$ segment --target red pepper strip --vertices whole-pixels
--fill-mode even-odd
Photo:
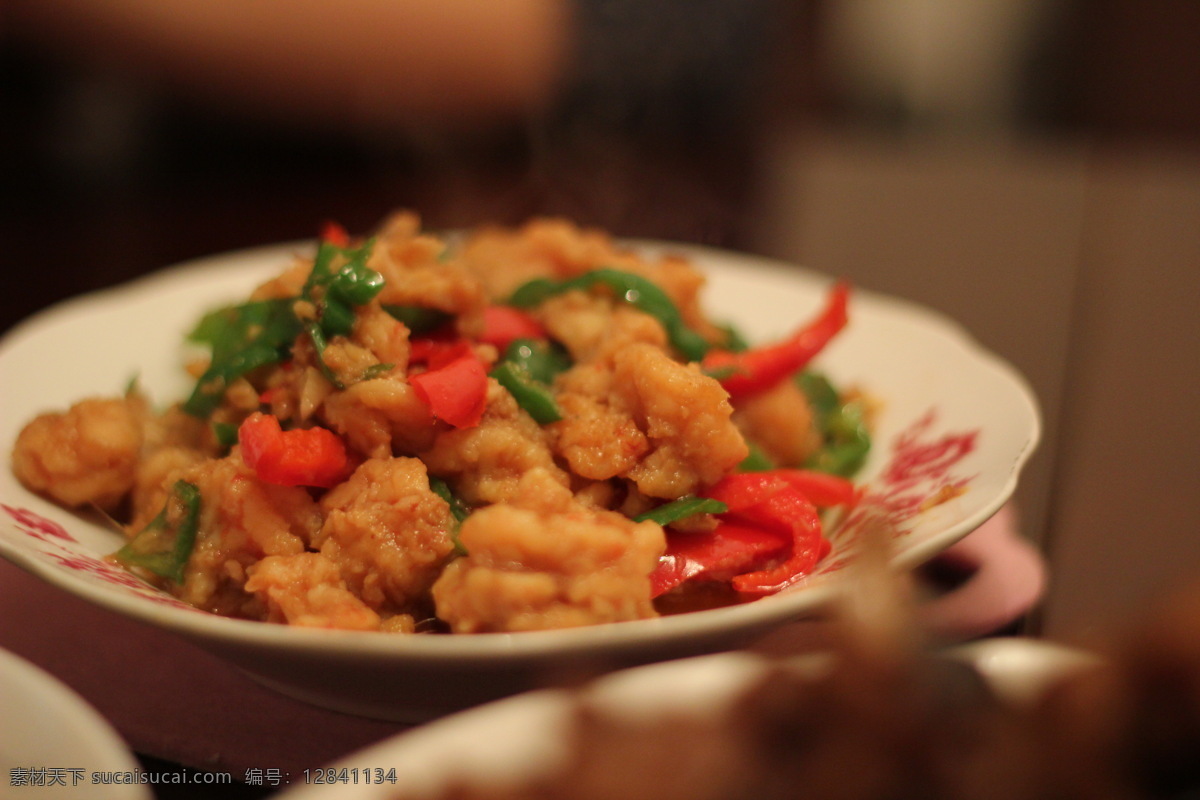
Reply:
[[[470,352],[457,357],[447,363],[409,377],[409,381],[419,397],[429,408],[433,416],[459,428],[473,427],[479,423],[486,405],[487,383],[487,372],[482,362]]]
[[[343,481],[350,472],[351,464],[342,440],[333,432],[323,428],[299,429],[283,431],[277,418],[271,415],[256,412],[245,419],[239,428],[238,435],[243,460],[264,482],[288,486],[307,486],[329,488]]]
[[[657,597],[694,578],[707,577],[714,579],[724,579],[752,569],[786,550],[790,542],[786,535],[759,527],[728,522],[719,524],[713,531],[694,533],[667,531],[667,550],[650,576],[652,597]]]
[[[711,374],[723,376],[718,379],[732,397],[747,396],[770,389],[797,372],[816,356],[846,324],[849,286],[839,281],[831,290],[824,309],[816,318],[784,340],[772,344],[738,353],[718,350],[711,351],[703,360],[702,368]]]
[[[727,507],[725,514],[746,512],[765,503],[776,495],[789,489],[789,484],[778,474],[781,470],[768,470],[760,472],[733,473],[725,476],[707,490],[703,495],[724,503]]]
[[[350,241],[349,235],[345,228],[340,224],[334,221],[325,221],[321,227],[319,236],[320,240],[343,248],[348,246]]]
[[[815,470],[779,468],[758,473],[774,476],[800,491],[817,506],[821,508],[836,506],[851,506],[857,503],[861,494],[853,482],[840,476]]]
[[[775,593],[807,575],[830,550],[830,544],[822,535],[821,521],[815,506],[796,490],[780,492],[764,505],[756,507],[746,518],[762,524],[789,528],[792,536],[792,551],[782,563],[768,569],[745,573],[732,578],[731,585],[736,591],[747,594],[762,595]]]
[[[732,587],[739,592],[762,595],[773,593],[807,575],[829,550],[830,544],[824,539],[817,505],[834,500],[851,501],[854,496],[853,486],[816,478],[801,470],[773,470],[759,473],[734,473],[720,480],[705,494],[726,504],[729,510],[719,516],[722,521],[754,526],[784,535],[791,541],[791,552],[784,561],[772,568],[738,575],[731,580]],[[820,497],[810,497],[805,489],[818,488]]]
[[[726,504],[728,512],[736,513],[762,503],[777,493],[789,487],[798,491],[818,507],[827,507],[841,505],[853,505],[859,498],[859,490],[852,482],[842,477],[813,470],[778,468],[755,472],[735,473],[727,475],[711,487],[704,495]]]
[[[526,312],[510,306],[494,305],[487,307],[484,312],[484,330],[478,341],[494,345],[501,353],[516,339],[545,339],[547,335],[541,324]]]

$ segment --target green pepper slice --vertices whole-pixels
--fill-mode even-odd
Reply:
[[[211,346],[210,365],[198,380],[182,409],[194,416],[205,418],[219,405],[229,384],[256,368],[286,360],[289,356],[292,342],[302,328],[292,309],[293,299],[276,299],[253,302],[222,308],[205,315],[187,337],[190,341]]]
[[[711,498],[699,497],[692,495],[688,495],[666,503],[633,518],[634,522],[653,521],[665,526],[691,516],[699,514],[717,514],[726,512],[729,508],[725,503]]]
[[[598,284],[608,287],[619,300],[655,317],[664,326],[671,344],[690,361],[700,360],[708,352],[709,344],[695,331],[686,325],[678,308],[663,290],[653,282],[634,273],[608,268],[601,268],[567,279],[536,278],[518,287],[508,301],[510,305],[525,308],[535,307],[552,296],[576,289],[587,290]]]
[[[381,274],[367,266],[374,240],[369,239],[357,248],[348,249],[328,241],[320,242],[312,269],[300,295],[300,300],[311,302],[317,311],[316,319],[305,320],[304,328],[312,341],[322,374],[338,389],[346,388],[324,361],[324,353],[329,336],[350,335],[354,321],[354,306],[365,304],[379,294],[385,282]]]
[[[564,348],[557,344],[545,340],[521,338],[515,340],[505,349],[504,360],[516,364],[526,370],[531,378],[545,384],[551,384],[556,376],[570,367],[572,362]]]
[[[540,424],[547,424],[559,421],[563,418],[550,386],[557,375],[571,366],[571,361],[564,348],[554,342],[538,339],[520,338],[512,341],[506,349],[503,359],[488,373],[513,395],[518,404]]]
[[[510,361],[502,361],[494,367],[489,374],[513,395],[519,406],[527,412],[539,424],[547,424],[559,421],[563,418],[552,393],[547,386],[531,376],[528,370],[516,362]]]
[[[468,504],[453,492],[445,479],[431,475],[428,479],[431,490],[448,504],[451,514],[456,523],[450,532],[450,537],[454,547],[455,555],[464,556],[468,554],[458,537],[458,530],[462,523],[470,514],[472,510]]]
[[[181,480],[175,483],[164,507],[154,519],[114,554],[116,559],[129,566],[141,567],[178,585],[184,583],[184,570],[194,547],[199,525],[200,491],[194,484]]]
[[[861,401],[844,402],[828,378],[814,371],[804,371],[797,376],[797,382],[813,407],[817,425],[823,439],[823,446],[804,464],[808,468],[844,477],[850,477],[863,466],[871,448],[871,436],[866,417],[866,411]]]
[[[222,308],[205,315],[188,335],[189,340],[212,348],[210,366],[199,379],[183,407],[188,414],[203,418],[211,414],[221,402],[228,387],[234,380],[259,367],[284,361],[289,358],[292,344],[302,330],[310,336],[323,375],[339,388],[345,388],[325,363],[323,355],[329,336],[350,334],[354,321],[354,306],[368,302],[383,289],[384,276],[367,266],[373,242],[369,240],[358,248],[348,249],[324,240],[319,246],[312,270],[299,297],[271,299]],[[296,316],[295,305],[297,299],[309,302],[317,309],[317,319],[302,320]]]

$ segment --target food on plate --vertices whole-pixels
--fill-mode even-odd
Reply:
[[[703,275],[682,256],[645,256],[564,220],[539,219],[518,228],[485,227],[456,238],[425,233],[414,213],[394,214],[371,238],[355,239],[337,225],[326,225],[314,254],[297,256],[242,301],[203,315],[188,338],[205,353],[187,366],[196,382],[186,399],[159,410],[134,382],[123,397],[91,397],[28,422],[14,443],[12,469],[25,486],[71,508],[96,507],[118,522],[128,539],[112,558],[187,603],[221,615],[305,626],[400,632],[470,633],[558,628],[636,619],[772,594],[804,578],[828,551],[823,515],[857,502],[853,477],[870,448],[868,403],[851,387],[835,387],[811,362],[848,322],[849,287],[838,282],[791,336],[754,348],[702,311]]]

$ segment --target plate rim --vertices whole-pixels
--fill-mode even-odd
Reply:
[[[86,764],[71,763],[67,764],[55,763],[23,765],[31,767],[49,767],[53,766],[82,767],[92,771],[135,774],[141,771],[140,766],[121,735],[95,707],[74,689],[43,667],[14,651],[0,647],[0,675],[4,676],[0,693],[19,690],[35,694],[49,703],[39,705],[61,718],[57,727],[65,737],[74,741],[79,749],[86,749],[93,762]],[[151,794],[145,784],[112,784],[111,791],[128,800],[149,800]]]

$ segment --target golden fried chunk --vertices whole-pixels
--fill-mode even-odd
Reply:
[[[454,547],[450,535],[454,521],[447,503],[431,491],[425,466],[415,458],[398,457],[365,461],[348,480],[327,493],[320,502],[326,518],[314,545],[337,566],[348,587],[369,607],[381,613],[401,611],[420,599],[429,589]]]
[[[259,402],[265,401],[271,414],[282,420],[290,420],[296,423],[305,423],[316,413],[335,388],[315,365],[296,362],[270,371],[265,383],[266,389],[260,393]]]
[[[378,363],[390,364],[394,368],[402,370],[407,366],[410,352],[409,331],[406,326],[378,305],[370,304],[357,308],[352,337],[355,342],[368,349],[374,356]]]
[[[551,336],[565,346],[575,361],[603,359],[633,343],[648,343],[664,349],[667,345],[667,335],[660,322],[650,315],[624,304],[615,303],[611,298],[593,295],[579,291],[572,291],[549,299],[538,309],[538,315]]]
[[[457,633],[550,629],[652,617],[656,615],[650,597],[649,577],[665,547],[662,528],[654,522],[636,523],[617,513],[583,507],[547,472],[535,469],[521,481],[522,506],[505,502],[476,511],[462,525],[459,538],[469,554],[450,563],[432,589],[438,615]]]
[[[738,427],[750,440],[755,442],[774,463],[785,466],[800,466],[821,446],[821,437],[815,425],[811,408],[803,391],[792,381],[786,380],[769,390],[740,400],[733,418]]]
[[[326,398],[318,416],[334,431],[344,436],[350,448],[368,458],[387,458],[393,453],[413,453],[431,446],[439,430],[426,404],[421,401],[410,384],[402,378],[389,376],[353,383],[343,391],[333,393]]]
[[[266,620],[299,626],[361,630],[379,630],[381,618],[348,589],[336,564],[321,553],[304,552],[285,556],[269,556],[248,568],[245,590],[260,595],[267,610]]]
[[[519,482],[525,473],[534,469],[546,470],[562,486],[568,485],[569,477],[555,464],[546,433],[527,413],[520,409],[513,397],[494,380],[489,380],[487,408],[479,425],[473,428],[456,429],[441,433],[432,448],[420,455],[431,472],[451,481],[457,492],[470,504],[494,503],[512,499],[520,494]]]
[[[73,507],[93,504],[106,511],[113,511],[134,485],[138,459],[143,442],[142,401],[131,398],[107,399],[91,398],[76,403],[66,411],[42,414],[26,425],[17,438],[13,453],[13,470],[20,481],[31,490],[45,493],[62,504]]]
[[[137,465],[135,482],[131,494],[131,519],[128,528],[134,534],[150,523],[163,507],[176,480],[188,470],[206,459],[205,453],[188,447],[164,446],[156,449],[144,456]]]
[[[633,417],[632,410],[615,389],[612,370],[599,362],[575,366],[559,378],[557,400],[564,419],[550,426],[557,452],[568,464],[573,473],[592,480],[605,480],[627,474],[651,448],[650,442]]]
[[[370,374],[388,374],[397,369],[402,375],[407,365],[410,351],[408,328],[377,304],[372,303],[356,308],[352,335],[332,337],[319,359],[308,345],[299,351],[315,366],[320,360],[343,384],[352,385]]]
[[[557,450],[577,475],[596,480],[625,476],[635,482],[639,491],[647,496],[673,499],[694,492],[717,480],[744,459],[748,450],[741,434],[731,421],[732,409],[724,388],[693,365],[679,364],[660,349],[647,343],[631,343],[612,354],[610,372],[603,361],[577,366],[560,377],[558,400],[566,418],[552,426]]]
[[[628,475],[644,494],[655,497],[676,498],[696,491],[714,482],[738,465],[749,454],[744,439],[731,421],[732,409],[725,391],[716,380],[703,374],[696,365],[683,365],[672,360],[662,351],[647,345],[634,345],[620,352],[614,359],[614,385],[617,392],[632,409],[634,417],[649,439],[653,449]]]
[[[181,473],[179,477],[196,485],[201,495],[201,515],[196,544],[185,573],[185,583],[175,591],[184,601],[203,609],[234,616],[258,616],[259,612],[243,589],[246,568],[264,557],[275,555],[291,555],[303,552],[321,526],[320,510],[305,489],[261,482],[243,462],[236,449],[228,458],[205,461]]]
[[[351,385],[362,380],[372,369],[377,369],[380,362],[370,350],[345,337],[337,336],[330,340],[322,355],[322,361],[341,385]]]
[[[142,415],[143,435],[143,456],[164,447],[179,447],[196,450],[210,456],[217,455],[221,449],[212,431],[211,422],[184,412],[180,404],[174,404],[157,415],[148,410]],[[149,405],[143,397],[139,402],[145,406]]]
[[[459,317],[457,324],[463,333],[477,333],[487,301],[483,287],[476,275],[457,263],[442,260],[445,244],[437,238],[421,234],[418,216],[410,213],[399,213],[390,218],[383,226],[369,264],[385,278],[385,285],[377,300],[382,305],[410,305],[441,310]]]
[[[522,284],[534,278],[565,279],[602,268],[634,273],[654,281],[679,309],[685,322],[710,341],[718,341],[721,335],[718,329],[708,320],[699,300],[707,279],[687,259],[670,254],[651,259],[619,244],[606,232],[580,227],[565,219],[542,218],[532,220],[518,229],[491,227],[479,229],[466,241],[460,261],[481,280],[492,298],[505,299]]]
[[[603,265],[616,266],[617,261],[628,258],[617,253],[608,234],[595,230],[585,230],[566,220],[545,218],[533,220],[516,230],[490,225],[474,231],[465,243],[460,261],[483,282],[490,296],[504,299],[525,281],[540,277],[563,278],[587,272]]]

